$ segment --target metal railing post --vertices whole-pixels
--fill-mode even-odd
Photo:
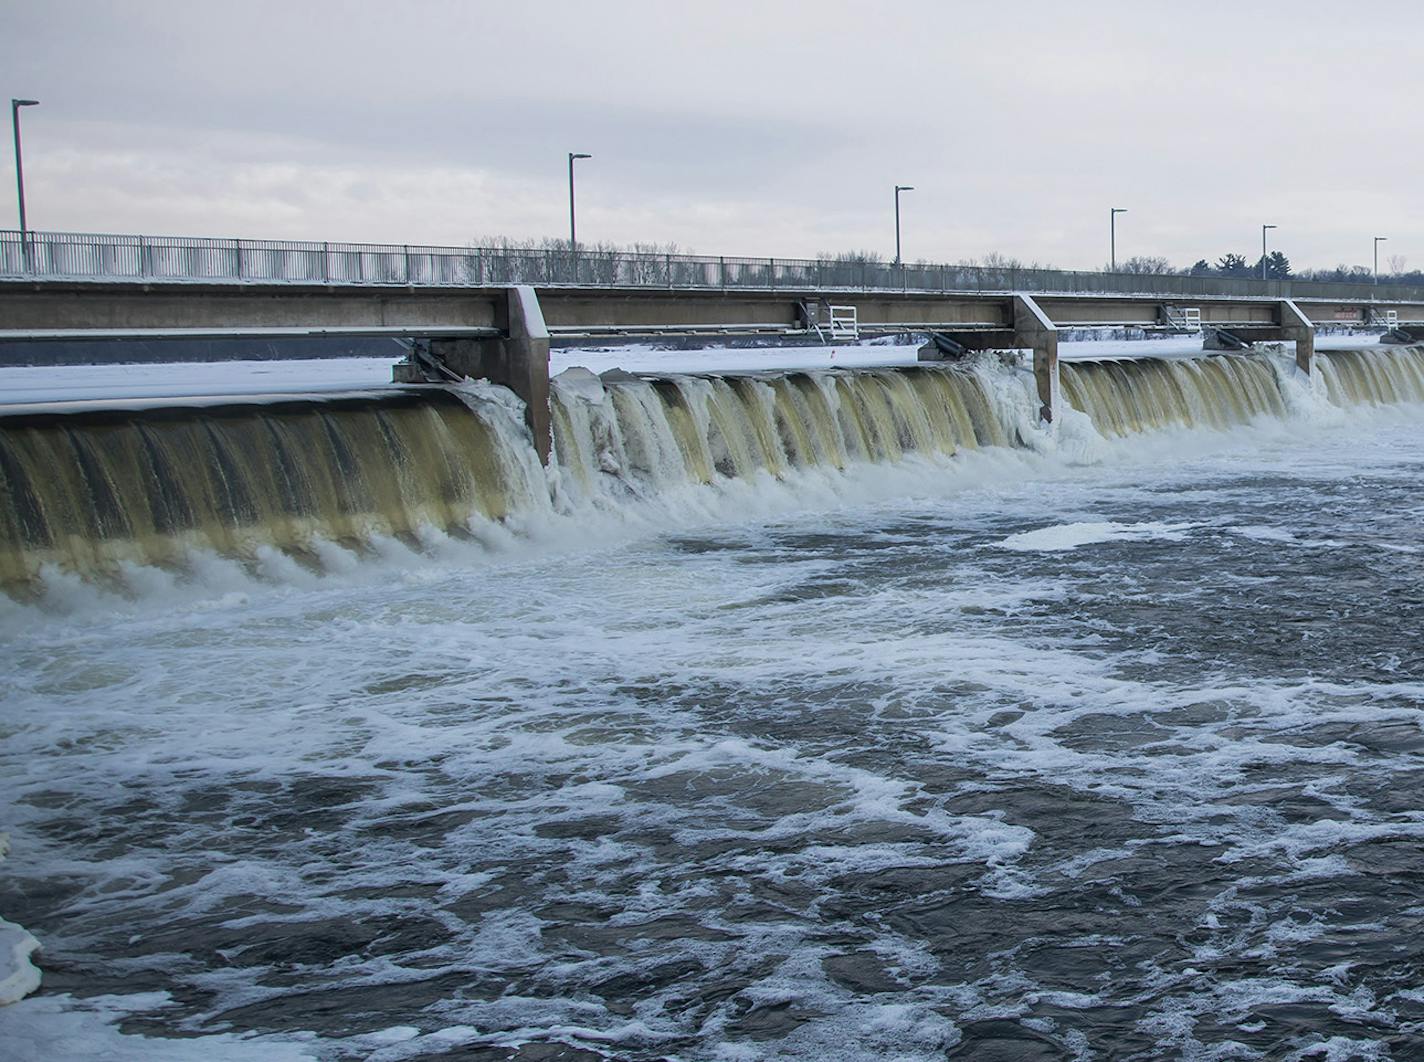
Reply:
[[[322,274],[324,282],[330,284],[330,243],[324,241],[322,255]]]
[[[775,258],[769,258],[769,287],[774,289],[776,285],[775,264]]]
[[[404,257],[404,270],[405,282],[408,287],[411,283],[411,261],[409,245],[403,245]]]
[[[236,272],[236,276],[239,280],[243,278],[244,268],[241,239],[235,239],[234,243]]]
[[[725,257],[719,257],[720,283],[721,288],[725,290],[727,286],[727,278]]]
[[[149,263],[147,253],[146,238],[140,235],[139,240],[139,273],[140,277],[146,277],[149,273]]]

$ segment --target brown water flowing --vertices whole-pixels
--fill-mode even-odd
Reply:
[[[852,464],[899,461],[910,455],[944,458],[969,449],[1031,443],[1034,405],[1029,375],[984,357],[971,365],[601,379],[579,369],[555,379],[552,392],[555,456],[550,472],[538,465],[517,410],[480,395],[431,387],[344,397],[124,409],[32,410],[0,415],[0,587],[24,595],[45,564],[97,578],[116,575],[127,563],[182,568],[194,549],[250,561],[273,549],[320,567],[320,546],[331,541],[361,552],[382,535],[417,544],[428,527],[457,535],[476,533],[481,524],[589,504],[613,506],[670,489],[759,476],[782,478],[806,469],[841,470]],[[1226,428],[1288,411],[1280,365],[1259,354],[1063,363],[1063,397],[1107,437],[1175,427]],[[1317,359],[1329,399],[1336,404],[1424,402],[1424,347],[1328,352]]]

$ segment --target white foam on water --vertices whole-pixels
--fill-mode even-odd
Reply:
[[[16,1003],[40,987],[41,973],[32,960],[39,947],[39,941],[23,927],[0,917],[0,1007]],[[9,836],[0,832],[0,863],[7,857],[9,849]]]
[[[274,550],[256,569],[198,553],[184,577],[135,567],[111,590],[48,572],[45,604],[6,606],[0,681],[7,690],[1,795],[17,839],[13,881],[71,883],[44,916],[45,949],[97,977],[101,955],[144,983],[177,978],[201,1002],[147,1007],[198,1040],[121,1037],[122,1007],[39,995],[2,1012],[40,1051],[68,1036],[92,1051],[199,1049],[216,1058],[289,1058],[345,1052],[386,1062],[473,1046],[559,1041],[620,1056],[935,1058],[964,1041],[970,1023],[1045,1006],[1079,1012],[1122,1003],[1125,995],[1058,987],[1028,959],[996,952],[986,973],[953,972],[934,934],[872,900],[881,881],[946,905],[988,901],[1025,914],[1066,880],[1141,900],[1118,864],[1199,851],[1210,868],[1198,963],[1288,957],[1318,931],[1263,909],[1258,894],[1361,879],[1347,854],[1358,845],[1419,842],[1419,818],[1381,813],[1352,783],[1403,769],[1424,686],[1404,663],[1396,675],[1300,675],[1291,662],[1250,670],[1222,647],[1197,660],[1148,635],[1161,588],[1135,589],[1158,545],[1180,566],[1170,593],[1209,599],[1253,571],[1198,571],[1190,551],[1228,544],[1263,564],[1307,544],[1376,542],[1373,514],[1340,510],[1327,536],[1307,501],[1361,479],[1408,485],[1423,460],[1417,410],[1372,410],[1344,424],[1290,418],[1222,432],[1178,431],[1097,443],[1097,454],[996,450],[691,485],[610,507],[540,512],[521,522],[472,524],[470,540],[425,527],[408,541],[375,536],[366,555],[324,542],[319,575]],[[1388,1028],[1384,1005],[1359,995],[1348,970],[1311,985],[1285,975],[1253,982],[1179,970],[1141,973],[1143,1028],[1169,1051],[1237,1050],[1195,1037],[1202,1022],[1294,1001]],[[418,1000],[339,1035],[246,1038],[222,1026],[269,1028],[266,1006],[304,1012],[303,993],[348,991]],[[1109,807],[1132,828],[1067,850],[1053,814],[1026,811],[1020,794],[1044,791]],[[1276,812],[1273,788],[1297,777],[1309,811]],[[271,940],[315,949],[289,980]],[[1376,1050],[1366,1038],[1321,1037],[1319,1051]],[[399,946],[362,928],[409,925],[417,939]],[[852,954],[868,988],[829,973]],[[104,824],[101,839],[68,822],[64,808]],[[1108,594],[1119,594],[1123,616],[1090,612]],[[619,978],[632,985],[614,1007],[600,993]],[[1110,953],[1117,941],[1082,940],[1085,954]],[[1354,739],[1378,729],[1403,751]]]
[[[313,1037],[248,1036],[221,1034],[177,1038],[122,1034],[116,1024],[130,1015],[161,1010],[169,1001],[163,993],[145,993],[132,995],[89,997],[81,1000],[65,995],[35,997],[0,1009],[0,1043],[8,1058],[21,1062],[42,1062],[61,1059],[73,1062],[190,1062],[197,1057],[207,1062],[314,1062],[319,1057],[305,1042]]]
[[[1157,540],[1180,542],[1186,540],[1187,532],[1200,525],[1192,524],[1166,524],[1155,522],[1126,524],[1104,521],[1100,522],[1081,522],[1047,527],[1010,536],[998,544],[1002,548],[1019,552],[1071,550],[1087,545],[1112,542]]]
[[[41,982],[40,971],[33,965],[32,957],[39,949],[39,942],[23,927],[0,918],[0,1006],[14,1003],[38,989]]]

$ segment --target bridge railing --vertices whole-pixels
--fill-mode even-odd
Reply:
[[[943,264],[908,264],[820,259],[720,257],[580,249],[576,256],[565,249],[542,250],[35,232],[26,234],[0,230],[0,277],[108,281],[175,282],[230,282],[416,286],[567,285],[641,289],[836,289],[933,292],[1010,292],[1155,295],[1172,300],[1228,296],[1337,298],[1347,300],[1424,301],[1424,288],[1382,281],[1378,284],[1002,268]]]

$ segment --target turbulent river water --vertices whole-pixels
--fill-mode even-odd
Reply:
[[[43,992],[0,1012],[0,1033],[41,1057],[164,1059],[705,1059],[1416,1058],[1424,1054],[1424,403],[1419,353],[1328,358],[1312,387],[1269,358],[1065,370],[1064,395],[1076,408],[1053,445],[1034,442],[1027,390],[995,369],[964,379],[673,381],[600,385],[572,377],[561,400],[562,478],[537,506],[510,503],[541,474],[492,432],[455,420],[459,442],[502,470],[341,500],[216,502],[197,469],[162,525],[115,486],[108,527],[63,537],[33,517],[63,504],[32,476],[50,439],[35,425],[18,464],[31,469],[30,521],[10,534],[10,597],[0,599],[3,801],[13,851],[0,868],[0,912],[42,940]],[[159,429],[107,424],[146,443],[102,450],[158,468],[172,417]],[[896,396],[949,411],[921,431],[896,421]],[[307,431],[293,421],[250,437],[273,440]],[[386,514],[379,528],[351,524],[365,510]],[[476,517],[454,529],[452,496]]]

